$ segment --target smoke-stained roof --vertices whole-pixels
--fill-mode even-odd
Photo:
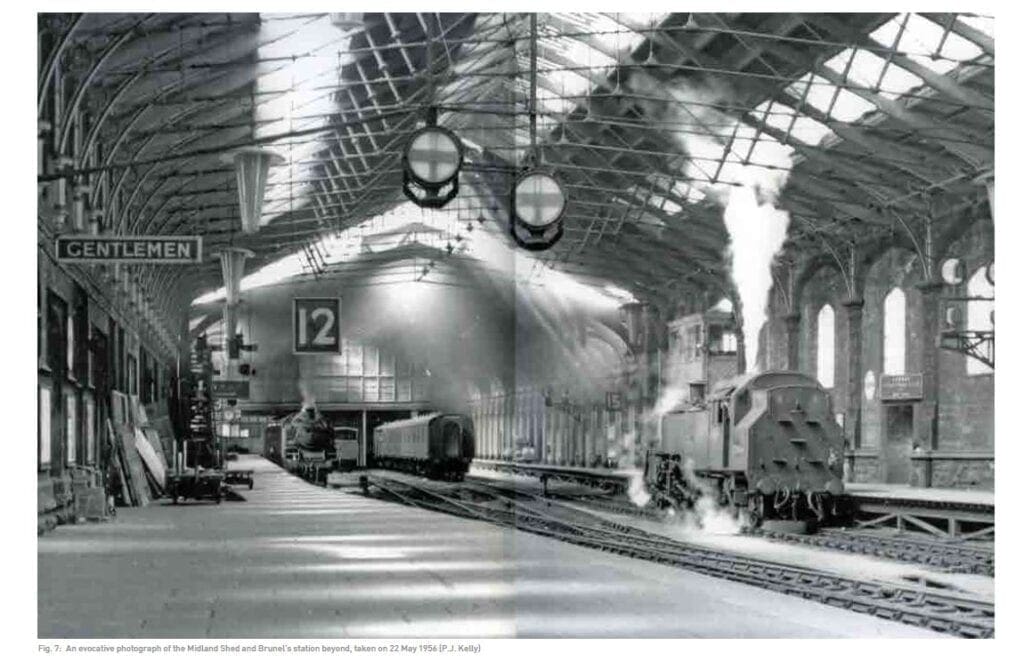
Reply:
[[[261,14],[40,14],[39,117],[56,123],[47,153],[74,157],[75,179],[105,232],[203,234],[209,262],[200,269],[142,269],[149,299],[165,309],[185,310],[192,299],[223,285],[214,251],[241,242],[256,252],[249,271],[280,262],[279,276],[346,272],[344,244],[360,250],[360,264],[411,262],[423,281],[432,280],[430,260],[474,253],[463,241],[483,232],[512,252],[504,211],[510,176],[502,171],[533,159],[555,171],[570,193],[565,236],[554,248],[521,261],[664,304],[687,292],[705,292],[712,301],[729,292],[721,193],[753,171],[781,175],[777,206],[791,213],[786,248],[790,253],[832,253],[848,244],[914,236],[913,225],[935,207],[924,196],[944,195],[950,208],[978,196],[974,179],[992,169],[994,136],[993,20],[969,14],[541,14],[533,31],[529,14],[384,13],[265,15]],[[408,235],[413,252],[397,258],[395,248],[360,240],[410,223],[401,188],[401,149],[431,104],[468,147],[460,192],[435,236]],[[227,149],[257,142],[271,147],[287,159],[271,171],[260,233],[242,238],[234,173],[221,157]],[[530,150],[531,49],[536,37],[537,151]],[[63,231],[51,211],[40,211],[41,240]],[[50,159],[44,177],[60,167]]]

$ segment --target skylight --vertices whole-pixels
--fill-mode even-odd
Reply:
[[[609,283],[604,285],[603,290],[614,297],[625,302],[635,302],[636,300],[635,296],[629,291]]]
[[[792,108],[777,101],[768,100],[760,104],[755,110],[755,116],[763,119],[764,123],[784,132],[806,144],[817,145],[823,138],[831,135],[831,130],[823,124],[808,116],[798,113]]]
[[[331,89],[338,87],[342,63],[339,54],[348,48],[349,35],[331,21],[330,14],[315,19],[307,15],[291,16],[275,14],[261,24],[258,71],[255,87],[255,139],[259,139],[322,126],[326,118],[338,110]],[[309,185],[303,182],[309,178],[311,166],[307,161],[325,145],[321,140],[311,136],[307,138],[283,140],[266,144],[286,159],[284,164],[271,170],[265,199],[263,225],[267,224],[275,217],[292,209],[300,208],[308,202]]]
[[[957,15],[959,21],[976,29],[984,33],[989,37],[994,39],[994,18],[989,16],[962,14]]]
[[[318,241],[325,253],[324,264],[329,265],[353,259],[365,252],[374,253],[394,248],[403,244],[415,243],[442,248],[446,241],[443,235],[429,234],[427,230],[414,230],[411,225],[429,220],[435,226],[424,226],[442,232],[445,224],[461,225],[450,211],[435,214],[419,208],[411,203],[403,203],[387,213],[370,219],[356,226],[323,237]],[[299,251],[266,266],[242,279],[241,290],[247,290],[277,283],[305,272],[305,253]],[[195,300],[194,304],[208,303],[224,298],[224,288],[206,294]],[[444,218],[444,222],[434,221],[434,216],[438,219]]]
[[[912,89],[923,85],[924,81],[912,73],[890,62],[869,51],[856,49],[846,49],[825,63],[826,67],[841,75],[845,74],[847,80],[890,99],[894,99]]]
[[[903,13],[898,15],[871,33],[871,37],[881,44],[907,53],[908,57],[920,64],[936,72],[944,74],[952,70],[962,63],[978,57],[983,52],[977,45],[923,16]],[[991,31],[991,22],[979,17],[959,15],[958,19],[969,25],[985,26]],[[899,28],[906,23],[901,36]]]
[[[847,90],[838,87],[819,75],[808,73],[786,88],[787,92],[798,99],[803,99],[810,105],[840,121],[847,122],[853,122],[859,119],[865,114],[878,109],[874,104],[859,96]]]

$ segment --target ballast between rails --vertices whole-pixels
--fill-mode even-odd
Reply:
[[[993,637],[994,633],[994,605],[988,602],[899,585],[850,578],[820,571],[741,556],[688,544],[608,521],[577,509],[529,494],[517,492],[514,499],[482,484],[430,488],[402,480],[370,475],[366,483],[404,504],[498,524],[592,548],[695,571],[705,575],[723,578],[933,630],[971,638]],[[464,493],[483,497],[485,502],[458,497]],[[540,510],[523,502],[524,498],[542,506]]]
[[[813,535],[804,535],[760,529],[753,529],[748,534],[784,543],[818,547],[881,557],[908,563],[917,564],[944,571],[995,576],[994,552],[988,549],[933,541],[926,541],[907,538],[874,536],[859,532],[834,529],[824,529]]]
[[[472,467],[496,472],[537,478],[546,487],[548,481],[570,483],[581,485],[597,489],[610,494],[622,494],[629,488],[629,475],[610,471],[605,472],[592,469],[523,462],[480,459],[475,459]]]
[[[867,532],[847,529],[819,529],[815,534],[798,534],[759,528],[745,530],[746,534],[765,538],[774,541],[874,556],[925,566],[943,571],[994,576],[994,552],[989,548],[968,545],[958,540],[947,541],[871,535]],[[656,511],[599,495],[575,495],[548,492],[547,498],[609,513],[661,522],[664,517]],[[515,490],[514,485],[476,477],[468,477],[467,482],[484,484],[499,490]]]

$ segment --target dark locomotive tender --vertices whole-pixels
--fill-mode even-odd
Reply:
[[[690,507],[701,495],[717,495],[721,503],[729,505],[753,525],[764,519],[823,520],[835,514],[836,497],[843,493],[842,472],[843,434],[833,415],[830,395],[816,380],[807,375],[791,371],[773,371],[731,378],[716,385],[706,402],[663,417],[662,450],[649,452],[644,477],[654,505],[664,508]]]
[[[335,433],[333,424],[313,406],[306,406],[299,412],[286,418],[284,422],[284,443],[286,461],[289,456],[299,461],[322,462],[333,461],[336,456],[334,441]]]
[[[375,465],[379,467],[402,470],[430,477],[460,481],[467,472],[475,454],[475,439],[472,419],[466,415],[436,413],[383,424],[375,429],[373,456]]]

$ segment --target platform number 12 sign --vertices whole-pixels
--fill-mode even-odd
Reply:
[[[341,351],[340,322],[340,298],[294,298],[293,307],[294,353],[337,353]]]

